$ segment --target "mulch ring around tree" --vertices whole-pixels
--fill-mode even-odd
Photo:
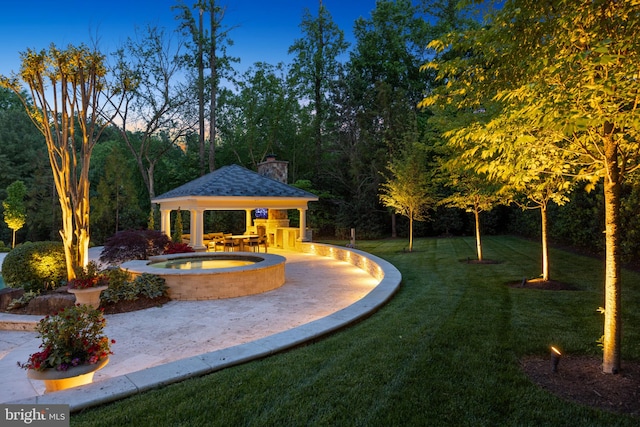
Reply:
[[[620,414],[625,414],[640,417],[640,362],[622,362],[621,372],[617,374],[605,374],[602,370],[602,358],[591,356],[577,356],[563,355],[557,367],[557,372],[552,372],[551,357],[528,356],[521,360],[522,369],[532,382],[551,393],[563,399],[594,408]]]
[[[563,355],[559,361],[557,372],[553,372],[551,362],[551,355],[546,357],[530,356],[521,359],[521,367],[530,380],[542,388],[563,399],[594,408],[620,414],[626,414],[640,417],[640,362],[623,362],[621,372],[617,374],[604,374],[602,370],[602,358],[590,356],[579,356]],[[552,280],[545,281],[540,278],[508,283],[507,285],[514,288],[558,291],[567,290],[579,290],[574,285]]]
[[[579,290],[576,286],[568,283],[552,280],[544,280],[540,278],[530,279],[528,280],[524,279],[520,281],[507,283],[508,286],[514,288],[537,290],[542,290],[563,291],[567,290],[570,291]]]
[[[468,258],[466,259],[460,259],[459,262],[461,263],[479,265],[489,265],[500,264],[502,261],[493,260],[489,259],[483,259],[481,260]]]

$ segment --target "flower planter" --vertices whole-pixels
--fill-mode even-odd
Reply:
[[[98,286],[94,287],[80,289],[70,288],[66,291],[75,295],[77,304],[89,305],[90,306],[97,309],[100,304],[100,295],[102,291],[107,289],[109,286]]]
[[[31,379],[40,380],[44,381],[46,393],[53,392],[92,383],[94,374],[98,370],[105,366],[109,362],[109,357],[105,357],[95,364],[88,364],[72,367],[65,371],[60,371],[53,369],[47,369],[43,371],[39,371],[31,369],[27,369],[27,377]]]

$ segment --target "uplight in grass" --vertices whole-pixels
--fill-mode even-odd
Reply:
[[[554,346],[551,346],[551,366],[552,372],[557,372],[559,362],[562,355],[560,351]]]

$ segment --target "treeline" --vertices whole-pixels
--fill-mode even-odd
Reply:
[[[300,38],[291,41],[292,64],[257,63],[240,75],[234,69],[235,59],[227,56],[224,47],[234,35],[221,24],[203,46],[191,23],[193,10],[179,9],[182,24],[176,29],[149,28],[144,37],[129,39],[115,55],[111,84],[137,84],[126,110],[128,123],[121,119],[103,133],[91,159],[91,243],[100,244],[118,230],[145,227],[150,223],[150,199],[215,168],[234,163],[254,170],[267,154],[274,153],[279,159],[289,161],[289,181],[319,195],[320,202],[312,204],[308,221],[316,236],[347,239],[350,228],[356,228],[358,239],[408,235],[408,219],[394,214],[380,203],[380,186],[389,176],[387,164],[409,144],[419,143],[428,148],[424,167],[433,171],[433,188],[440,199],[450,194],[437,171],[444,155],[442,129],[430,110],[417,107],[428,91],[441,84],[433,71],[419,69],[436,55],[426,45],[451,31],[479,27],[471,10],[459,10],[454,0],[438,2],[380,1],[370,15],[354,22],[355,44],[349,45],[326,8],[303,13]],[[60,212],[43,139],[12,92],[0,91],[0,199],[5,199],[7,186],[20,179],[26,186],[27,220],[17,234],[17,241],[59,240]],[[565,206],[549,205],[550,239],[558,243],[581,246],[597,252],[604,248],[602,191],[587,192],[579,188],[572,191]],[[515,233],[538,237],[540,217],[515,205],[501,205],[481,214],[484,234]],[[474,230],[473,217],[463,209],[433,205],[428,208],[428,220],[415,222],[415,236],[470,235]],[[640,202],[637,185],[627,182],[623,196],[624,238],[622,249],[626,262],[635,259],[640,251],[637,237],[640,227],[636,216]],[[242,228],[244,213],[210,212],[205,218],[207,230]],[[161,121],[152,109],[159,98],[167,101]],[[11,230],[1,222],[0,239],[7,245],[11,240]],[[176,51],[168,40],[181,36],[187,49]],[[220,6],[209,0],[207,12],[219,19]],[[216,61],[209,60],[214,44]]]

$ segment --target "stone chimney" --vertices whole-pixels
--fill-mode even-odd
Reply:
[[[273,154],[267,154],[264,162],[258,164],[258,173],[263,176],[267,177],[286,184],[288,183],[288,162],[276,160],[276,156]]]
[[[266,154],[264,162],[258,164],[258,173],[263,176],[270,178],[285,184],[288,184],[288,162],[276,160],[275,154]],[[283,210],[269,209],[268,214],[268,231],[273,229],[273,227],[288,227],[289,223],[287,210]]]

